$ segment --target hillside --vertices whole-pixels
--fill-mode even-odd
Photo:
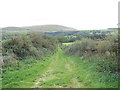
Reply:
[[[30,30],[28,31],[33,31],[37,32],[35,31],[40,32],[56,32],[65,31],[63,32],[68,31],[80,31],[82,30],[78,30],[74,28],[60,25],[48,24],[50,25],[41,25],[27,26],[21,27],[17,27],[11,26],[13,27],[8,27],[0,28],[0,29],[4,30],[15,31],[19,30],[17,31],[24,30],[28,30],[26,31]],[[117,30],[117,28],[107,28],[109,29],[105,29],[106,30]],[[100,29],[100,30],[104,30],[104,29]],[[90,31],[91,31],[91,30],[90,29]]]
[[[4,30],[27,30],[40,32],[44,32],[53,31],[51,32],[58,31],[76,31],[78,30],[73,28],[60,25],[34,25],[36,26],[31,26],[17,27],[6,27],[1,29]]]
[[[6,28],[2,28],[2,30],[27,30],[25,28],[19,27],[4,27]]]
[[[73,28],[60,25],[38,25],[36,26],[30,26],[24,27],[22,28],[28,29],[34,31],[39,31],[43,32],[46,31],[75,31],[77,30]]]

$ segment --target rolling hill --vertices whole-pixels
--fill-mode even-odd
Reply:
[[[35,26],[28,26],[23,28],[28,29],[34,31],[39,31],[43,32],[50,31],[75,31],[77,30],[73,28],[60,25],[39,25]]]
[[[25,30],[25,28],[19,27],[4,27],[6,28],[2,28],[2,30]]]
[[[35,26],[31,26],[17,27],[6,27],[1,29],[4,30],[25,30],[36,31],[41,32],[54,31],[76,31],[78,30],[73,28],[60,25],[37,25]]]

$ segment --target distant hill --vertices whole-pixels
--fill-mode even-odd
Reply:
[[[18,27],[6,27],[1,29],[4,30],[27,30],[34,31],[43,32],[56,31],[76,31],[78,30],[73,28],[60,25],[35,25],[37,26],[32,26]]]
[[[37,26],[30,26],[24,27],[22,28],[28,29],[34,31],[39,31],[43,32],[48,31],[78,31],[76,29],[69,27],[58,25],[39,25]]]
[[[25,28],[19,27],[4,27],[6,28],[2,28],[2,30],[25,30]]]
[[[119,29],[120,29],[120,28],[108,28],[108,30]]]

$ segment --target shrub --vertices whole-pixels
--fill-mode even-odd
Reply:
[[[95,67],[97,67],[97,71],[101,72],[105,72],[116,73],[118,69],[118,44],[119,44],[118,41],[118,37],[119,37],[113,35],[113,37],[112,35],[109,39],[109,37],[104,40],[92,40],[87,38],[77,42],[76,43],[69,46],[65,46],[64,49],[67,54],[71,55],[75,55],[80,56],[83,60],[87,60],[92,61],[96,63],[97,63],[99,64]]]
[[[11,60],[14,61],[14,59],[17,59],[22,60],[27,57],[31,57],[40,58],[49,53],[53,52],[57,46],[57,40],[54,38],[50,36],[42,34],[32,33],[30,34],[24,35],[13,37],[9,40],[5,41],[3,44],[3,53],[2,53],[5,58],[4,57],[4,62],[8,61],[11,62]],[[11,53],[12,54],[7,54],[7,53]],[[14,58],[15,55],[17,58]]]
[[[86,39],[82,39],[81,41],[79,41],[72,45],[68,46],[65,47],[65,52],[67,52],[69,55],[78,55],[78,56],[81,56],[86,53],[86,54],[89,54],[95,51],[96,50],[96,42],[94,40],[86,38]],[[87,53],[86,52],[87,52]]]

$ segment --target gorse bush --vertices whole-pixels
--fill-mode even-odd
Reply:
[[[40,58],[47,54],[48,53],[52,52],[53,51],[54,51],[57,46],[57,40],[54,38],[50,36],[42,34],[32,33],[31,34],[23,35],[15,37],[13,37],[9,40],[5,41],[3,44],[3,54],[2,52],[4,59],[5,57],[4,62],[7,63],[12,61],[12,60],[14,61],[16,59],[22,60],[27,57],[31,57]],[[11,57],[12,58],[7,58],[7,57]]]
[[[70,40],[66,37],[62,36],[56,36],[57,40],[61,43],[64,43],[69,41]]]
[[[66,52],[67,53],[71,55],[77,55],[81,56],[85,54],[86,56],[86,54],[90,55],[91,54],[96,54],[94,53],[99,54],[106,55],[116,58],[118,55],[118,48],[119,50],[118,46],[119,42],[118,44],[118,39],[117,34],[115,38],[115,36],[111,36],[111,38],[107,38],[104,40],[99,40],[101,39],[97,40],[99,39],[95,40],[87,38],[85,38],[79,41],[75,42],[76,43],[68,46],[67,46],[64,48]],[[78,53],[80,54],[77,54]]]
[[[110,72],[117,72],[118,68],[117,65],[118,67],[118,43],[119,45],[118,40],[117,34],[116,36],[111,36],[109,39],[109,37],[104,40],[93,40],[88,38],[84,39],[83,39],[79,41],[74,44],[67,46],[64,47],[65,52],[69,55],[75,55],[79,56],[83,58],[83,60],[87,60],[92,61],[96,63],[98,63],[98,67],[97,70],[101,72],[109,71]]]
[[[77,42],[76,43],[69,46],[65,47],[65,52],[66,52],[70,55],[75,55],[82,56],[82,55],[90,53],[95,51],[96,49],[96,42],[93,40],[88,38],[84,38],[86,39],[83,39]]]

